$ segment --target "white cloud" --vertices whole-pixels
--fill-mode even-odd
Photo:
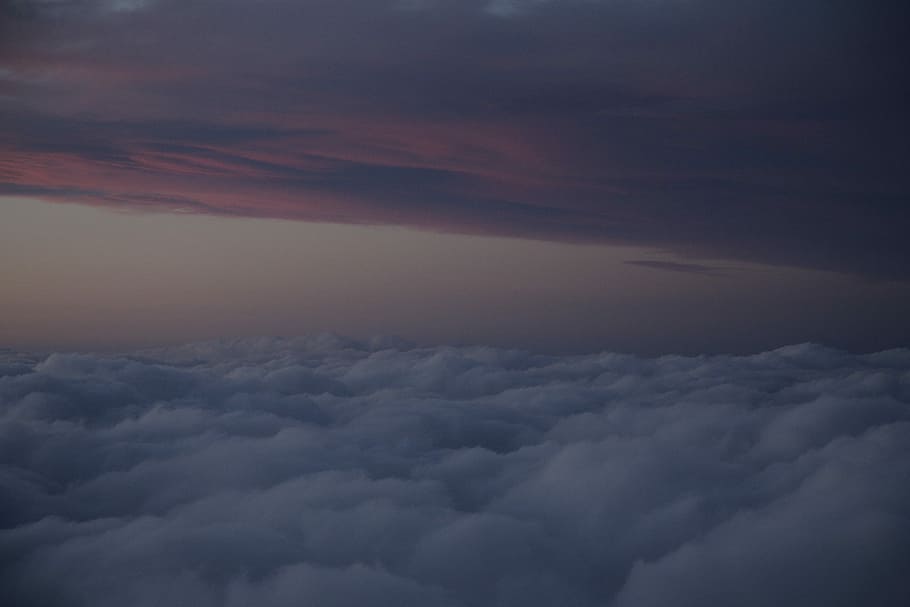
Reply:
[[[551,357],[487,348],[414,348],[391,341],[357,342],[329,336],[212,342],[118,356],[55,354],[42,359],[5,352],[0,364],[0,581],[13,605],[292,605],[809,605],[907,605],[910,589],[902,575],[910,561],[910,351],[896,350],[861,357],[806,344],[748,357],[639,358],[611,353],[576,357]]]

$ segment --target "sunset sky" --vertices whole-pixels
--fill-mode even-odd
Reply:
[[[910,344],[909,131],[906,67],[908,16],[904,3],[837,0],[458,0],[199,0],[11,0],[0,3],[0,344],[17,348],[111,349],[229,336],[295,335],[326,331],[355,336],[394,335],[422,343],[482,343],[569,353],[609,349],[643,353],[749,352],[807,340],[862,351]]]
[[[910,600],[910,20],[909,0],[0,0],[0,604],[14,607],[908,607]]]

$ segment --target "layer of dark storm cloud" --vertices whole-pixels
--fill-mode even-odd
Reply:
[[[6,605],[523,605],[906,605],[910,599],[910,486],[910,350],[854,355],[805,344],[747,357],[642,358],[608,353],[577,357],[552,357],[488,348],[417,348],[385,341],[359,343],[328,336],[293,340],[266,339],[207,343],[127,355],[0,356],[0,579]]]
[[[903,2],[723,0],[493,2],[336,0],[328,1],[71,1],[3,4],[1,191],[93,203],[327,221],[400,224],[442,230],[656,246],[690,256],[723,257],[908,278],[910,248],[904,235],[908,222],[907,86],[903,65],[908,21]]]

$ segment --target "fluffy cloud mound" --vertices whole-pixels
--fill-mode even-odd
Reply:
[[[63,354],[35,357],[0,352],[0,579],[4,605],[130,606],[440,605],[465,606],[600,605],[644,607],[654,605],[908,605],[910,592],[910,350],[897,350],[858,356],[805,344],[752,356],[638,358],[619,354],[555,357],[481,347],[424,349],[380,340],[365,343],[324,337],[213,342],[117,356]]]

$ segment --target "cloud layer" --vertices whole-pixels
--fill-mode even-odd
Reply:
[[[8,353],[0,358],[0,582],[8,605],[514,605],[902,605],[910,602],[910,519],[910,350],[856,356],[808,344],[746,357],[665,357],[648,359],[610,353],[573,357],[550,357],[490,348],[416,348],[385,339],[362,343],[329,336],[213,342],[125,355],[58,354],[36,357]]]
[[[910,266],[907,226],[907,78],[901,57],[907,55],[906,2],[817,0],[570,1],[238,0],[201,1],[19,0],[0,6],[0,193],[129,208],[356,223],[408,225],[435,230],[652,246],[691,256],[731,258],[907,279]]]

